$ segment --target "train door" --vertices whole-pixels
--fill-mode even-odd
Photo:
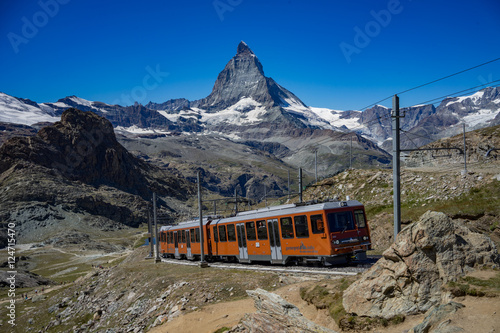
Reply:
[[[175,254],[174,252],[175,258],[180,258],[178,246],[178,232],[176,231],[174,231],[174,238]]]
[[[238,238],[239,256],[240,260],[248,260],[248,253],[246,237],[244,222],[236,225]]]
[[[282,254],[278,224],[278,220],[276,219],[267,220],[268,225],[269,237],[269,238],[271,250],[271,256],[272,262],[275,261],[281,261],[282,259]]]
[[[192,259],[193,258],[191,250],[191,242],[190,237],[189,230],[185,230],[184,232],[185,232],[186,239],[187,257],[188,259]]]

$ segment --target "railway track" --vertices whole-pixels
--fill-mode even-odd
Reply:
[[[219,262],[209,263],[209,266],[213,268],[224,269],[233,269],[255,271],[274,272],[279,273],[302,274],[335,275],[348,276],[353,276],[363,272],[370,268],[381,256],[370,256],[367,260],[358,263],[354,263],[344,266],[329,266],[323,267],[301,266],[279,266],[260,264],[251,264],[227,263]],[[196,266],[200,266],[198,261],[179,260],[162,258],[161,261],[165,263],[181,265]]]

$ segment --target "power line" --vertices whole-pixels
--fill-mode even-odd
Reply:
[[[454,73],[438,79],[429,82],[412,88],[406,90],[401,92],[397,93],[398,95],[417,89],[431,84],[440,81],[454,76],[471,70],[488,64],[496,61],[500,60],[500,58],[496,58],[487,62],[474,66],[458,72]]]
[[[496,82],[500,82],[500,78],[499,80],[495,80],[484,84],[473,87],[460,91],[445,95],[440,97],[434,98],[430,100],[423,102],[416,103],[416,105],[431,103],[431,102],[438,101],[442,100],[448,97],[455,97],[452,95],[455,95],[463,93],[469,91],[471,91],[480,87],[483,87],[491,84]],[[412,106],[407,106],[409,107],[405,107],[405,108],[409,108]]]
[[[434,80],[420,85],[403,91],[398,93],[396,93],[396,95],[400,95],[413,90],[432,84],[451,77],[458,75],[463,73],[480,67],[494,62],[500,60],[500,58],[497,58],[480,64],[449,75]],[[384,101],[393,97],[393,95],[390,96],[385,98],[360,109],[360,110],[364,110],[368,108]]]

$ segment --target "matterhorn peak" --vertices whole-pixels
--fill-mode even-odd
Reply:
[[[277,106],[289,105],[291,101],[302,106],[306,106],[299,99],[290,92],[280,86],[272,79],[265,76],[262,65],[255,54],[244,41],[241,41],[237,48],[237,53],[226,65],[224,69],[220,72],[210,95],[205,98],[193,103],[193,106],[214,112],[226,109],[234,105],[244,98],[249,98],[262,106],[270,108]]]
[[[251,50],[247,44],[243,41],[241,41],[238,46],[237,49],[237,55],[245,55],[249,54],[254,55],[253,51]]]

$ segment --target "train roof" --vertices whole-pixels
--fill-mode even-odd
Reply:
[[[212,224],[242,222],[250,220],[271,218],[280,215],[305,213],[320,210],[326,210],[347,207],[354,207],[363,206],[358,200],[349,200],[347,201],[330,201],[319,203],[312,202],[272,206],[249,211],[240,212],[236,216],[225,218],[219,216],[215,217],[208,216],[203,219],[203,225],[206,225],[210,220]],[[173,226],[162,226],[160,231],[164,231],[181,229],[195,227],[199,227],[200,224],[199,219],[180,223],[180,224]]]

